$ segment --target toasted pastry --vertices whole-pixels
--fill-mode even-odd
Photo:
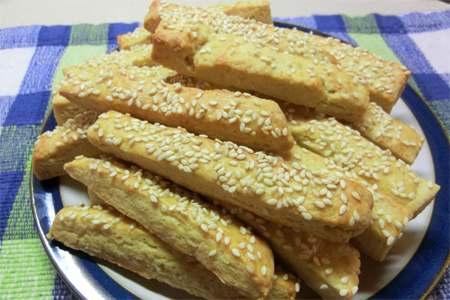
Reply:
[[[330,242],[317,237],[261,218],[242,208],[228,204],[223,203],[219,200],[212,199],[216,205],[224,207],[239,219],[252,227],[254,231],[266,239],[274,252],[275,257],[281,261],[292,272],[299,277],[309,286],[319,294],[323,299],[347,299],[353,296],[358,289],[360,267],[359,252],[352,244],[336,243]]]
[[[295,299],[295,295],[300,289],[300,279],[287,272],[284,268],[277,264],[275,267],[274,279],[272,289],[271,291],[265,299],[272,299],[276,300],[283,299]],[[102,199],[94,192],[90,189],[88,189],[89,197],[92,204],[96,204],[107,205],[105,201]],[[209,270],[205,269],[205,272],[209,272]],[[233,300],[233,297],[228,298]]]
[[[424,139],[415,129],[394,118],[382,109],[381,107],[374,103],[370,103],[369,107],[364,116],[362,121],[354,124],[350,124],[351,127],[359,131],[364,137],[383,149],[389,149],[393,155],[402,160],[408,164],[412,164],[416,158],[423,145]]]
[[[401,160],[396,159],[389,150],[383,150],[361,136],[359,132],[343,125],[334,119],[304,108],[292,106],[286,116],[292,133],[298,144],[329,159],[330,163],[334,164],[341,169],[346,179],[358,180],[367,186],[375,186],[396,201],[406,208],[416,216],[433,200],[440,187],[432,182],[421,178],[406,164]]]
[[[73,66],[80,69],[87,70],[101,66],[110,67],[123,68],[135,66],[138,67],[151,67],[159,65],[159,64],[150,59],[153,46],[151,45],[139,45],[141,46],[136,46],[129,50],[114,51],[104,54],[96,56],[89,58],[82,62]],[[160,69],[161,76],[165,77],[170,76],[176,75],[176,72],[165,68]],[[67,69],[63,69],[64,76],[67,76]],[[57,91],[57,85],[56,88]]]
[[[337,181],[329,182],[326,177],[317,175],[295,164],[279,162],[276,158],[229,142],[214,141],[203,136],[197,136],[180,128],[172,128],[148,123],[116,112],[111,111],[102,115],[89,133],[89,140],[101,150],[136,164],[147,170],[169,179],[196,192],[240,206],[266,218],[303,231],[309,232],[330,240],[342,242],[363,232],[369,224],[372,201],[372,196],[364,187],[353,182],[341,183]],[[346,214],[340,215],[338,206],[334,202],[341,204],[342,197],[348,198]],[[125,130],[128,126],[134,129],[131,133]]]
[[[63,167],[65,163],[72,161],[77,155],[88,155],[92,157],[97,157],[102,153],[89,142],[86,135],[88,127],[92,125],[97,118],[98,114],[91,111],[77,115],[74,119],[68,119],[63,126],[58,126],[52,131],[48,131],[39,136],[35,144],[32,163],[34,174],[41,180],[49,179],[55,177],[61,176],[66,174]]]
[[[232,34],[235,36],[244,36],[248,39],[253,40],[262,46],[273,46],[278,52],[294,54],[317,62],[336,63],[336,59],[326,51],[319,47],[312,45],[306,45],[304,41],[292,44],[290,40],[283,37],[290,32],[284,29],[260,22],[253,19],[245,18],[236,15],[232,16],[216,9],[212,9],[209,7],[199,7],[169,3],[157,0],[154,0],[150,6],[149,11],[146,16],[143,25],[149,32],[154,33],[159,25],[173,27],[171,22],[181,17],[196,18],[189,23],[198,21],[208,25],[213,33]],[[188,26],[197,29],[196,25]]]
[[[383,261],[386,256],[395,243],[401,238],[403,229],[407,226],[412,216],[411,212],[396,202],[384,192],[378,189],[377,185],[370,186],[360,177],[351,179],[366,186],[372,194],[374,201],[372,212],[370,225],[363,233],[351,239],[350,242],[355,245],[357,249],[378,261]],[[294,146],[290,151],[282,154],[280,158],[287,161],[296,162],[307,168],[313,168],[322,174],[332,178],[349,179],[344,175],[345,171],[342,168],[331,162],[331,160],[298,146]]]
[[[159,79],[159,73],[146,68],[133,68],[121,69],[100,67],[93,70],[86,71],[75,68],[66,71],[68,75],[59,85],[59,93],[71,101],[88,109],[105,112],[109,110],[115,110],[154,123],[159,123],[174,127],[181,126],[194,133],[203,134],[226,141],[230,141],[259,150],[276,151],[282,151],[291,149],[295,142],[287,127],[287,122],[277,103],[264,99],[245,94],[223,90],[214,90],[204,91],[194,88],[184,87],[180,84],[171,85]],[[104,81],[101,74],[109,74]],[[91,86],[86,90],[82,90],[82,86]],[[67,78],[73,79],[70,83]]]
[[[248,0],[244,1],[238,0],[239,1],[226,2],[222,2],[210,5],[203,7],[208,10],[218,10],[224,13],[229,16],[238,16],[244,19],[249,19],[257,21],[263,23],[272,25],[273,21],[271,16],[270,3],[265,0]]]
[[[128,50],[135,46],[142,45],[147,45],[152,43],[152,37],[151,33],[144,28],[142,27],[138,27],[132,32],[130,32],[126,34],[120,35],[117,38],[117,42],[119,46],[120,50]]]
[[[238,16],[245,19],[251,19],[268,24],[273,24],[270,8],[270,3],[267,1],[248,0],[250,1],[238,1],[222,3],[218,3],[205,6],[206,10],[222,12],[228,15]],[[128,50],[137,45],[144,45],[152,43],[151,33],[142,27],[137,27],[134,31],[126,34],[120,35],[117,38],[118,45],[121,50]]]
[[[100,196],[103,200],[117,209],[122,213],[142,224],[145,228],[156,235],[179,251],[192,256],[215,274],[225,283],[247,297],[257,299],[264,299],[271,290],[274,271],[273,255],[268,245],[261,239],[255,236],[240,223],[213,206],[202,201],[192,192],[157,176],[144,171],[135,166],[127,165],[109,157],[105,157],[101,159],[91,159],[83,157],[79,157],[73,161],[65,165],[65,169],[71,177],[83,183]],[[254,253],[258,253],[257,259],[253,260],[246,253],[250,251],[241,245],[252,244]]]
[[[58,125],[61,126],[69,119],[73,119],[76,115],[81,114],[88,110],[70,101],[58,93],[53,96],[52,102],[54,115]]]
[[[375,103],[388,113],[390,113],[393,107],[402,94],[411,73],[406,67],[398,63],[386,60],[363,49],[346,43],[334,38],[325,38],[315,35],[312,36],[305,33],[300,33],[303,39],[309,40],[311,44],[324,49],[336,58],[337,62],[341,65],[343,70],[354,76],[355,80],[362,80],[366,83],[369,90],[370,97],[370,101]]]
[[[264,46],[242,37],[229,34],[212,34],[209,27],[199,22],[194,25],[197,30],[193,31],[181,25],[187,20],[180,18],[177,23],[164,26],[165,22],[161,24],[153,35],[153,44],[152,59],[164,66],[183,74],[195,77],[221,86],[233,86],[239,89],[254,91],[293,103],[315,108],[316,110],[350,122],[358,122],[367,108],[369,101],[368,91],[364,85],[354,81],[352,77],[340,70],[337,65],[326,63],[322,64],[303,57],[285,53],[281,53],[269,46]]]
[[[86,252],[91,255],[107,260],[136,273],[148,279],[155,279],[186,291],[196,296],[208,299],[239,299],[244,297],[238,291],[229,287],[220,281],[216,275],[201,264],[194,257],[181,253],[147,230],[140,224],[117,211],[114,207],[107,205],[97,205],[91,206],[77,205],[64,208],[56,215],[47,238],[54,238],[69,247]],[[285,273],[281,268],[274,272],[278,278],[274,282],[272,290],[266,299],[294,299],[300,283],[290,277],[286,280],[282,279]]]
[[[362,49],[333,38],[327,38],[299,31],[276,27],[236,17],[230,17],[218,12],[211,11],[205,12],[203,8],[197,8],[189,6],[170,4],[153,1],[144,23],[144,27],[151,32],[154,33],[161,20],[164,22],[173,17],[174,13],[178,16],[185,14],[189,16],[194,16],[210,26],[215,33],[226,33],[244,37],[257,42],[261,45],[267,45],[275,47],[278,51],[309,58],[319,61],[323,60],[340,65],[356,82],[360,82],[368,86],[371,101],[376,103],[389,113],[399,98],[411,73],[407,68],[397,63],[385,60]]]

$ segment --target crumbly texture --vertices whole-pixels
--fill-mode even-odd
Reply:
[[[275,265],[274,279],[271,292],[267,295],[266,300],[274,299],[272,300],[287,299],[295,299],[296,294],[300,291],[300,280],[291,273],[287,273],[285,269],[279,265]],[[107,203],[97,195],[97,194],[90,189],[88,189],[89,196],[92,203],[104,205]],[[205,272],[209,272],[209,270],[205,269]],[[233,300],[233,297],[228,298]],[[217,288],[214,285],[213,288]]]
[[[138,27],[132,32],[130,32],[126,34],[120,35],[117,37],[117,41],[120,50],[128,50],[135,46],[140,45],[147,45],[152,43],[152,37],[151,33],[144,28],[142,27]]]
[[[66,70],[67,75],[59,84],[59,93],[71,101],[88,109],[105,112],[109,110],[115,110],[154,123],[158,123],[173,127],[181,126],[191,132],[205,135],[225,141],[231,141],[257,150],[276,151],[283,151],[291,149],[295,143],[292,136],[287,128],[287,122],[277,103],[269,100],[259,98],[246,93],[234,92],[223,90],[210,90],[206,91],[195,88],[184,87],[180,84],[170,84],[165,82],[159,72],[162,68],[131,68],[121,69],[110,67],[98,67],[94,69],[73,68]],[[82,86],[90,86],[84,90]]]
[[[181,18],[173,29],[169,25],[165,27],[161,24],[153,36],[153,44],[152,59],[166,67],[173,69],[180,73],[209,81],[215,84],[226,86],[233,86],[239,89],[250,90],[290,102],[314,108],[319,111],[350,122],[360,121],[363,114],[367,108],[369,101],[368,91],[365,86],[355,81],[337,66],[329,63],[320,64],[303,57],[279,52],[268,46],[261,46],[251,40],[229,34],[211,34],[210,29],[201,23],[195,25],[197,29],[189,34],[186,27],[180,28],[184,19]]]
[[[219,34],[231,34],[234,36],[243,36],[263,46],[267,45],[281,53],[289,53],[313,60],[316,63],[322,62],[327,63],[336,63],[336,59],[326,51],[319,47],[312,45],[306,45],[304,41],[291,40],[291,37],[286,39],[285,36],[290,31],[267,24],[252,19],[228,15],[220,11],[206,7],[199,7],[184,5],[180,5],[157,0],[153,1],[145,18],[143,25],[149,32],[154,33],[160,24],[163,26],[171,26],[170,22],[170,18],[188,17],[194,19],[193,22],[199,21],[208,25],[212,32]],[[195,31],[197,25],[191,26]]]
[[[257,299],[264,299],[271,290],[274,271],[273,255],[269,246],[240,223],[213,206],[206,203],[199,199],[196,194],[168,181],[144,171],[135,166],[129,166],[109,157],[94,159],[80,157],[64,166],[71,177],[85,184],[109,204],[112,205],[122,213],[142,224],[145,228],[156,235],[179,251],[194,257],[207,268],[213,272],[218,278],[229,286],[236,289],[246,297]],[[247,254],[250,250],[245,247],[250,243],[257,258],[253,260]]]
[[[245,19],[251,19],[268,24],[273,24],[270,8],[270,3],[267,1],[250,0],[248,1],[238,1],[222,3],[218,3],[206,6],[205,9],[215,11],[222,12],[227,15],[238,16]],[[143,27],[137,27],[134,31],[126,34],[120,35],[117,38],[118,45],[121,50],[128,50],[138,45],[146,45],[152,43],[152,34]]]
[[[178,251],[147,230],[140,224],[117,211],[114,207],[107,205],[96,205],[90,206],[78,205],[63,208],[56,216],[48,234],[48,238],[54,238],[69,247],[86,252],[91,255],[107,260],[136,273],[148,279],[155,279],[186,291],[196,296],[208,299],[240,299],[244,297],[233,289],[222,283],[216,275],[201,264],[192,256],[186,255]],[[289,278],[288,280],[274,280],[274,287],[266,299],[294,299],[296,292],[295,287],[297,280]],[[284,276],[285,271],[278,269],[275,273],[277,277]]]
[[[72,66],[81,69],[88,70],[100,66],[122,68],[130,67],[134,66],[139,67],[151,67],[159,65],[159,64],[150,59],[153,46],[151,45],[138,45],[129,50],[113,51],[109,53],[96,56],[89,58],[82,62],[76,65]],[[162,74],[168,73],[172,74],[167,76],[173,76],[177,72],[166,69],[161,69]],[[68,68],[63,70],[64,76],[67,76],[67,71],[71,69]],[[57,91],[57,85],[56,88]]]
[[[413,217],[417,216],[434,198],[440,187],[433,182],[423,179],[419,175],[412,171],[411,166],[393,156],[389,150],[383,150],[371,142],[367,140],[357,131],[345,126],[334,119],[297,106],[290,108],[290,112],[286,116],[292,133],[298,144],[318,154],[328,158],[330,163],[335,165],[346,178],[352,180],[357,180],[366,186],[372,187],[375,191],[379,189],[413,213]]]
[[[78,115],[73,119],[67,120],[62,126],[58,126],[52,131],[48,131],[39,136],[35,144],[32,160],[33,170],[38,179],[43,180],[61,176],[66,174],[63,167],[65,163],[72,161],[77,155],[86,155],[92,157],[97,157],[102,153],[87,140],[87,130],[97,119],[98,113],[89,111]]]
[[[335,243],[327,241],[310,234],[295,230],[290,228],[261,218],[241,208],[214,200],[214,203],[224,207],[239,219],[252,227],[256,232],[267,240],[273,250],[276,257],[296,275],[303,279],[305,283],[317,292],[323,299],[347,299],[354,295],[358,289],[360,267],[359,252],[351,244]]]
[[[331,38],[325,38],[318,36],[309,36],[304,33],[299,33],[300,36],[309,40],[311,44],[324,49],[334,56],[343,69],[357,79],[364,81],[369,90],[370,97],[370,101],[375,103],[388,113],[390,113],[393,107],[400,97],[405,87],[411,73],[405,66],[391,61],[388,61],[361,48],[344,43],[337,39]]]
[[[364,115],[363,119],[360,123],[350,124],[351,127],[359,131],[364,137],[383,149],[389,149],[394,156],[408,164],[412,164],[415,160],[423,145],[424,141],[424,137],[417,133],[415,129],[394,118],[382,109],[381,107],[374,103],[370,103],[368,109]]]
[[[236,16],[240,17],[244,19],[251,19],[263,23],[272,25],[273,21],[271,16],[270,3],[264,0],[249,0],[245,1],[236,1],[220,3],[209,5],[205,7],[208,10],[212,10],[216,9],[224,13],[229,16]]]
[[[301,167],[297,164],[284,163],[275,158],[229,142],[214,141],[203,136],[197,136],[180,128],[170,128],[145,122],[116,112],[111,111],[102,115],[89,133],[89,140],[101,150],[141,166],[145,169],[160,175],[192,190],[242,207],[272,220],[297,229],[313,233],[326,239],[342,242],[361,233],[369,224],[372,201],[372,196],[364,187],[351,181],[346,184],[336,181],[330,182],[324,177]],[[338,206],[332,203],[341,203],[342,193],[348,198],[346,214],[340,215]],[[132,132],[126,132],[127,127],[132,128]]]
[[[401,238],[403,229],[407,226],[412,216],[411,212],[396,202],[388,195],[376,187],[376,185],[370,186],[360,177],[351,179],[364,185],[372,194],[374,201],[372,212],[370,225],[363,233],[351,239],[350,242],[355,245],[357,249],[378,261],[383,261],[386,256],[395,243]],[[287,161],[296,162],[307,168],[314,168],[322,174],[332,178],[349,179],[344,175],[345,171],[330,160],[306,149],[296,146],[290,151],[282,154],[281,158]],[[345,211],[345,207],[341,207],[341,212]]]
[[[387,61],[360,48],[344,43],[337,39],[323,37],[299,31],[276,27],[237,17],[232,17],[213,11],[205,12],[199,8],[188,6],[163,3],[154,0],[143,24],[151,33],[155,31],[160,22],[170,18],[174,15],[187,14],[203,21],[210,26],[215,33],[226,33],[244,37],[254,41],[263,46],[268,45],[282,53],[287,53],[312,59],[316,62],[324,61],[339,64],[345,72],[349,74],[355,82],[360,82],[368,88],[371,101],[376,103],[389,113],[401,95],[411,73],[407,68],[395,62]]]
[[[58,93],[53,97],[52,102],[54,115],[58,125],[62,127],[64,123],[70,119],[73,119],[77,115],[85,112],[86,110],[85,108],[78,105],[70,101]]]

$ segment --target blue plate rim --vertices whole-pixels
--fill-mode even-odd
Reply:
[[[444,274],[450,262],[450,239],[448,235],[443,236],[441,232],[450,232],[450,222],[448,218],[450,214],[450,163],[448,159],[450,155],[450,140],[434,112],[426,101],[408,83],[401,97],[412,112],[419,123],[428,141],[435,169],[436,183],[442,187],[435,200],[435,205],[429,227],[419,248],[405,268],[387,285],[370,299],[424,299],[430,294]],[[76,263],[76,267],[88,275],[84,284],[90,284],[98,289],[98,295],[105,299],[138,299],[106,274],[95,262],[82,252],[69,249],[54,241],[46,238],[45,233],[48,232],[56,211],[62,208],[60,196],[58,179],[39,181],[35,175],[31,166],[30,175],[30,192],[33,215],[40,239],[47,254],[61,277],[74,293],[81,299],[87,299],[87,295],[80,289],[81,283],[74,284],[72,277],[60,267],[66,255],[71,255]],[[337,38],[321,31],[292,24],[275,21],[275,26],[310,32],[325,37]],[[45,118],[40,134],[57,126],[52,110]],[[426,259],[433,258],[432,263]]]

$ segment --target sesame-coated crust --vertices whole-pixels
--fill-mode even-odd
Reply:
[[[165,21],[173,15],[186,14],[202,19],[205,23],[210,25],[215,33],[228,33],[258,40],[260,44],[273,46],[279,51],[319,60],[325,60],[341,66],[342,70],[346,71],[356,82],[360,82],[367,86],[370,96],[370,101],[377,103],[382,108],[389,113],[401,95],[411,73],[407,68],[395,62],[387,61],[358,47],[344,43],[337,39],[323,37],[299,31],[276,27],[237,17],[226,16],[220,12],[202,9],[190,6],[170,4],[157,0],[152,3],[143,25],[151,32],[155,32],[157,27],[161,21]],[[197,15],[193,11],[198,11]]]
[[[115,110],[154,123],[158,123],[174,127],[181,126],[194,133],[207,135],[212,138],[233,142],[257,150],[276,151],[285,151],[291,149],[295,142],[287,127],[287,122],[277,103],[269,100],[259,98],[246,93],[233,92],[225,90],[213,90],[205,91],[195,88],[185,87],[180,84],[171,84],[159,79],[161,76],[158,71],[165,68],[139,68],[135,67],[123,69],[102,66],[94,69],[69,68],[67,75],[59,84],[59,93],[71,101],[88,109],[105,112],[109,110]],[[89,86],[88,90],[83,90],[81,86]]]
[[[213,10],[220,11],[228,15],[238,16],[245,19],[251,19],[268,24],[273,24],[270,8],[270,3],[267,1],[251,0],[249,1],[238,1],[222,3],[217,3],[204,7],[208,10]],[[152,38],[151,33],[142,27],[137,27],[134,31],[126,34],[120,35],[117,38],[118,45],[121,50],[128,50],[137,45],[152,44]]]
[[[354,81],[352,77],[340,70],[338,66],[329,63],[315,64],[312,60],[299,56],[279,52],[268,46],[263,46],[241,37],[228,34],[210,34],[210,29],[202,24],[196,24],[198,35],[193,35],[177,28],[159,26],[153,37],[153,44],[152,59],[166,67],[173,69],[180,73],[206,80],[218,85],[231,86],[245,90],[250,90],[290,102],[314,108],[321,112],[352,122],[359,122],[369,103],[368,91],[364,85]]]
[[[394,118],[386,112],[379,106],[371,101],[368,109],[364,115],[363,119],[360,123],[350,124],[351,127],[359,131],[364,137],[383,149],[389,149],[394,156],[408,164],[413,164],[424,143],[424,138],[413,128]]]
[[[148,123],[111,111],[102,115],[89,131],[89,139],[97,147],[103,151],[139,165],[143,168],[169,179],[192,190],[245,208],[255,213],[297,229],[313,233],[326,239],[343,242],[361,233],[369,225],[372,196],[363,186],[353,182],[333,181],[302,168],[298,164],[282,163],[275,158],[229,142],[216,141],[189,133],[181,128],[176,129]],[[345,206],[346,213],[339,215],[341,205]]]
[[[303,279],[305,283],[317,292],[323,299],[347,299],[354,295],[358,288],[360,268],[359,252],[351,244],[335,243],[327,241],[310,234],[294,230],[290,228],[261,218],[244,209],[217,201],[218,205],[225,207],[229,211],[239,219],[252,227],[257,233],[265,238],[270,245],[276,257],[296,275]]]
[[[78,105],[70,101],[66,98],[62,96],[59,93],[54,96],[52,100],[53,112],[58,125],[61,126],[69,119],[73,119],[77,115],[85,112],[86,110],[85,108]]]
[[[279,265],[275,265],[274,279],[271,291],[265,299],[267,300],[274,299],[272,300],[287,299],[295,299],[296,294],[300,291],[300,280],[291,273],[287,273],[285,269]],[[102,199],[90,189],[88,189],[89,197],[92,204],[97,204],[106,205],[105,201]],[[232,297],[228,298],[232,300]],[[204,270],[209,272],[207,269]],[[216,287],[212,287],[213,289]]]
[[[52,131],[48,131],[39,136],[35,144],[32,160],[33,170],[38,179],[43,180],[61,176],[66,174],[63,167],[65,163],[72,161],[77,155],[86,155],[92,157],[97,157],[102,153],[87,140],[87,128],[97,120],[98,113],[89,111],[78,115],[73,119],[67,120],[62,126],[58,126]]]
[[[271,15],[270,5],[269,1],[263,0],[255,0],[241,1],[237,0],[239,1],[223,2],[205,6],[207,10],[215,9],[219,10],[227,15],[232,16],[238,16],[244,19],[252,19],[259,22],[272,25],[273,21]]]
[[[130,32],[126,34],[120,35],[117,36],[117,42],[119,46],[120,50],[128,50],[135,46],[140,45],[147,45],[152,43],[152,37],[151,33],[144,28],[142,27],[138,27],[132,32]]]
[[[412,216],[411,212],[396,202],[388,195],[374,186],[367,186],[361,178],[351,178],[364,185],[372,194],[374,201],[372,212],[370,225],[363,233],[351,239],[350,242],[355,245],[357,249],[378,261],[382,261],[393,246],[402,235],[403,228],[407,226]],[[307,168],[314,168],[319,171],[324,175],[337,178],[348,179],[345,175],[345,171],[341,168],[332,163],[330,159],[321,156],[304,148],[295,145],[291,151],[282,154],[281,158],[287,161],[296,162]]]
[[[64,166],[70,176],[86,185],[108,203],[124,214],[140,223],[148,230],[156,235],[179,251],[194,257],[207,268],[217,275],[221,281],[234,288],[247,297],[257,299],[262,299],[266,297],[272,286],[274,267],[273,256],[270,248],[263,240],[255,236],[240,223],[213,206],[201,201],[196,194],[157,176],[141,170],[134,166],[129,166],[110,158],[94,159],[80,157]],[[251,244],[256,257],[254,260],[246,254],[251,250],[246,249],[246,244]]]
[[[417,216],[434,198],[440,187],[432,182],[422,178],[412,170],[411,166],[393,156],[389,150],[383,150],[371,142],[367,140],[357,131],[340,123],[334,119],[304,108],[297,106],[286,116],[292,133],[298,144],[318,154],[331,159],[333,164],[341,168],[345,178],[359,181],[372,188],[379,189],[413,213],[413,217]]]
[[[155,235],[151,233],[138,223],[117,211],[114,207],[107,205],[98,205],[90,206],[79,205],[64,207],[56,216],[50,230],[49,237],[54,238],[69,247],[86,252],[91,255],[107,260],[136,273],[148,279],[156,279],[177,288],[183,289],[196,296],[208,299],[240,299],[244,297],[238,291],[222,283],[216,275],[201,264],[192,256],[181,253]],[[274,284],[273,289],[289,297],[284,299],[293,299],[296,293],[295,286],[297,281],[289,278]],[[280,270],[275,273],[283,276],[285,271]],[[266,299],[271,299],[272,291]]]

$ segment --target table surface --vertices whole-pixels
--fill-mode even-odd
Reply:
[[[24,0],[20,1],[14,0],[0,0],[0,28],[31,25],[68,25],[84,23],[96,24],[121,22],[128,23],[142,21],[151,1],[147,0],[69,0]],[[341,14],[352,16],[376,13],[387,15],[393,15],[411,12],[421,12],[450,9],[450,5],[436,0],[322,0],[318,1],[302,0],[272,0],[271,5],[272,15],[279,18],[298,16]],[[204,0],[177,0],[176,3],[185,3],[197,5],[209,4],[218,1]]]
[[[151,0],[39,0],[24,0],[20,1],[8,0],[0,0],[0,28],[34,25],[71,25],[84,23],[93,24],[142,22]],[[450,10],[450,4],[435,0],[322,0],[318,1],[302,0],[271,0],[272,16],[279,18],[319,15],[336,15],[363,16],[374,13],[385,15],[400,15],[412,12],[424,12]],[[417,86],[413,86],[421,92],[442,122],[446,131],[450,133],[449,104],[450,95],[440,95],[435,91],[437,87],[445,86],[444,92],[447,93],[450,80],[450,60],[445,49],[450,49],[450,25],[440,31],[447,32],[446,39],[428,42],[436,36],[437,32],[428,32],[422,37],[419,33],[411,35],[425,56],[405,61],[412,64],[417,64],[415,72],[421,75],[416,78]],[[171,0],[174,2],[201,5],[212,3],[214,1],[202,0]],[[12,88],[7,86],[8,80],[13,81],[8,74],[0,72],[0,97],[3,82],[8,91]],[[8,249],[5,245],[12,245],[15,241],[2,244],[0,239],[0,253],[7,259]],[[447,284],[448,275],[441,283],[444,298],[449,299]],[[429,90],[421,89],[426,83],[440,79],[441,86],[435,84]],[[0,70],[7,65],[5,59],[0,56]],[[11,53],[25,53],[28,49],[12,49]],[[0,102],[0,122],[2,117],[4,107]],[[434,293],[430,298],[440,299],[440,294]],[[0,288],[4,274],[0,273]],[[365,42],[364,37],[360,36],[359,42]],[[42,276],[35,282],[41,282]],[[42,251],[40,242],[37,246]],[[0,129],[0,137],[2,132],[3,125]],[[2,93],[8,96],[12,93]],[[17,277],[18,285],[21,279]],[[54,282],[63,284],[60,280]],[[444,17],[448,19],[448,12]],[[416,61],[428,63],[420,64]],[[403,53],[400,48],[398,53]],[[59,294],[63,297],[67,294]]]

